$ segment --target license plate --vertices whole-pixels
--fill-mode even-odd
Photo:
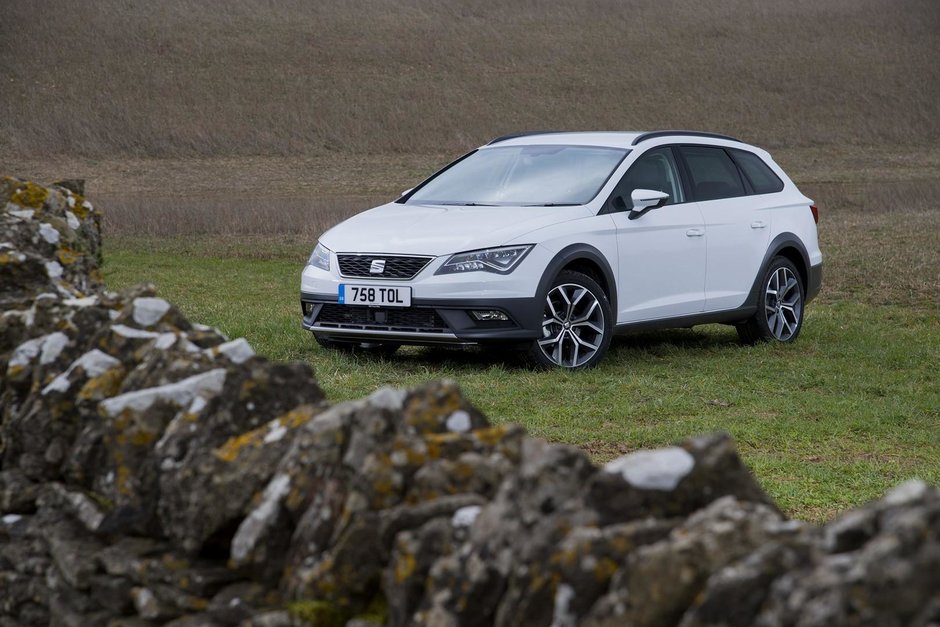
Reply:
[[[339,304],[354,305],[368,305],[392,307],[411,307],[411,287],[396,287],[373,285],[359,285],[339,284],[338,299]]]

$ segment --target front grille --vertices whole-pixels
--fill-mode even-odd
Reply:
[[[434,309],[426,308],[375,308],[371,307],[342,305],[328,303],[323,304],[315,323],[319,327],[350,328],[372,330],[408,332],[449,332],[447,325]]]
[[[411,279],[416,275],[431,261],[432,257],[422,256],[359,255],[351,254],[338,254],[337,256],[341,275],[347,277],[370,278]],[[384,261],[384,270],[380,273],[371,273],[373,261]]]

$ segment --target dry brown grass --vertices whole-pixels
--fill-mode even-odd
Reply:
[[[829,184],[804,186],[804,192],[813,197],[820,206],[819,234],[821,247],[825,255],[823,300],[827,302],[845,301],[879,305],[904,305],[936,313],[940,293],[940,179],[923,181],[885,182],[866,184]]]
[[[383,202],[381,198],[359,197],[272,198],[217,194],[205,196],[146,196],[134,195],[98,198],[104,208],[104,229],[109,235],[124,236],[132,235],[147,238],[161,238],[185,236],[273,236],[290,236],[313,241],[329,227],[354,214]]]
[[[456,154],[497,134],[532,128],[573,129],[702,128],[728,132],[770,147],[836,145],[936,146],[940,138],[940,4],[935,0],[666,0],[502,1],[432,0],[287,0],[257,1],[139,0],[6,0],[0,13],[0,156],[0,160],[55,155],[164,157],[389,152]]]

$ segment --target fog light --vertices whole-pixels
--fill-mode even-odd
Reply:
[[[304,313],[307,315],[311,314],[314,308],[314,304],[312,303],[304,303],[303,305]]]
[[[471,311],[470,313],[472,317],[478,321],[508,321],[509,319],[507,315],[501,311],[491,310],[482,310],[478,311]]]

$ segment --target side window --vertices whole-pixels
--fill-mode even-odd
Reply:
[[[755,154],[744,150],[732,149],[731,153],[734,159],[750,182],[756,194],[772,193],[781,191],[784,186],[783,182],[761,158]]]
[[[660,191],[669,194],[669,199],[666,204],[675,204],[685,202],[684,196],[672,150],[668,146],[651,150],[641,156],[630,167],[614,193],[628,199],[634,189],[648,189]]]
[[[680,149],[688,167],[691,179],[690,183],[694,198],[698,201],[704,201],[723,198],[728,198],[747,195],[737,167],[725,150],[719,147],[695,146],[684,146]]]

